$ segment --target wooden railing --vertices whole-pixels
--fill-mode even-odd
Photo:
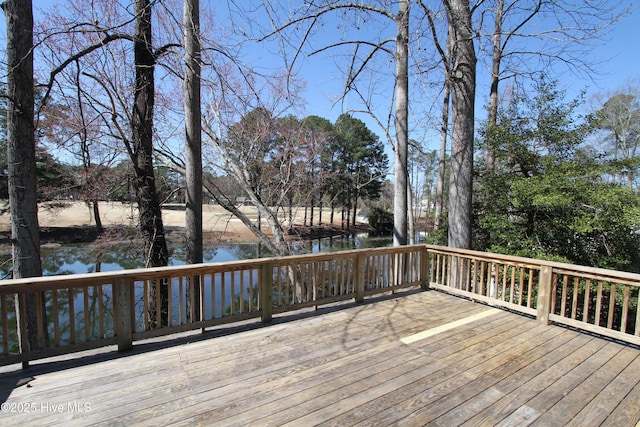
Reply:
[[[640,275],[502,255],[434,246],[416,245],[220,263],[2,281],[0,285],[0,332],[2,339],[0,366],[115,344],[120,351],[128,350],[138,340],[254,318],[269,322],[275,313],[350,299],[360,302],[365,296],[412,286],[430,287],[532,316],[544,323],[556,322],[640,345],[640,312],[638,308]],[[31,298],[36,308],[32,319],[27,320],[26,299]],[[35,342],[30,344],[28,330],[34,331]],[[151,312],[158,313],[164,324],[151,316]]]
[[[128,350],[138,340],[254,318],[269,322],[274,313],[343,300],[361,301],[367,295],[418,285],[426,286],[426,249],[423,245],[398,248],[385,248],[207,264],[133,270],[113,272],[0,281],[0,332],[3,340],[0,366],[110,345],[117,345],[120,351]],[[35,302],[34,320],[27,321],[26,301],[30,296]],[[37,344],[29,345],[28,329],[35,331]],[[150,312],[159,313],[156,320]]]
[[[640,345],[640,311],[638,307],[640,292],[640,275],[603,269],[480,252],[428,246],[429,286],[438,289],[533,316],[543,323],[555,322],[631,343]]]

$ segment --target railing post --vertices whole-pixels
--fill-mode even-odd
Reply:
[[[429,289],[430,280],[429,273],[429,258],[428,248],[424,244],[420,251],[420,267],[421,289],[425,290]]]
[[[357,254],[355,261],[355,274],[354,278],[355,284],[355,302],[360,303],[364,302],[365,278],[365,266],[367,257],[366,253],[360,253]]]
[[[17,332],[19,347],[19,352],[22,354],[27,354],[30,350],[29,345],[27,321],[26,302],[26,297],[24,293],[19,293],[15,295],[15,300],[17,324]],[[29,360],[23,360],[22,364],[22,368],[26,370],[29,366]]]
[[[118,352],[130,351],[133,347],[133,326],[131,313],[132,313],[133,296],[132,293],[131,279],[127,278],[116,278],[114,284],[114,292],[115,296],[114,300],[115,330],[117,337]]]
[[[537,320],[543,324],[547,325],[550,323],[549,316],[552,309],[551,305],[552,287],[552,267],[548,266],[541,266],[538,284],[537,313]]]
[[[268,323],[272,321],[273,303],[273,265],[271,262],[267,262],[262,265],[260,271],[260,299],[259,304],[261,312],[261,321],[264,323]]]

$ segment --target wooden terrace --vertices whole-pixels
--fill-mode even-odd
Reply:
[[[31,361],[30,368],[22,370],[14,364],[0,368],[0,425],[218,425],[222,426],[245,425],[446,425],[635,426],[640,422],[640,353],[632,309],[638,295],[630,274],[617,275],[617,285],[602,285],[604,272],[591,269],[580,272],[593,288],[597,307],[599,320],[579,331],[574,325],[582,317],[579,308],[591,303],[576,296],[581,280],[565,279],[569,272],[555,265],[552,296],[540,290],[534,303],[521,294],[530,282],[539,287],[548,275],[544,272],[531,281],[533,265],[502,256],[500,269],[481,264],[484,255],[459,252],[474,262],[457,271],[465,277],[460,283],[485,283],[479,275],[484,270],[494,286],[472,286],[468,291],[457,285],[446,293],[437,264],[453,275],[455,260],[435,257],[421,272],[429,271],[431,291],[415,284],[372,294],[360,301],[332,301],[319,307],[310,306],[274,314],[269,325],[250,319],[212,326],[203,332],[193,331],[138,340],[132,350],[122,353],[103,347]],[[511,304],[540,311],[548,298],[552,320],[566,316],[568,325],[550,325],[527,313],[516,313]],[[593,329],[616,324],[622,315],[631,327],[621,326],[610,335],[629,334],[628,342],[595,334]],[[615,306],[605,295],[617,286],[626,309],[608,317],[606,305]],[[467,299],[452,295],[467,292]],[[503,289],[492,296],[491,288]],[[487,300],[491,305],[474,301]]]
[[[78,355],[71,361],[48,361],[25,370],[1,375],[3,410],[0,420],[3,426],[22,425],[262,425],[482,425],[595,425],[634,426],[640,419],[640,353],[639,349],[557,326],[547,327],[532,319],[434,291],[408,291],[388,297],[380,297],[360,305],[349,304],[275,318],[272,326],[253,328],[246,324],[243,331],[220,336],[224,329],[168,341],[142,344],[126,356],[110,353]]]

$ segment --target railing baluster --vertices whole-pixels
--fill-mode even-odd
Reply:
[[[90,341],[90,320],[89,297],[89,287],[83,287],[83,293],[84,313],[83,311],[84,329],[85,341]]]
[[[527,308],[531,308],[532,306],[533,294],[534,272],[534,271],[536,271],[531,268],[528,269],[529,273],[529,277],[527,291],[527,305],[526,303]]]
[[[216,310],[217,304],[216,305],[217,300],[216,295],[217,295],[216,290],[216,286],[215,273],[211,273],[210,275],[209,273],[210,281],[211,297],[212,315],[212,319],[215,319],[217,316],[217,308]]]
[[[365,280],[365,265],[367,260],[367,256],[362,253],[356,257],[355,262],[354,270],[355,302],[360,303],[364,301]]]
[[[54,331],[54,346],[60,346],[61,342],[60,333],[59,317],[58,296],[58,290],[54,289],[52,292],[52,312]]]
[[[249,312],[252,312],[254,307],[253,306],[253,279],[254,269],[250,269],[249,272]]]
[[[560,315],[562,316],[566,316],[566,307],[568,288],[568,283],[569,277],[566,273],[563,278],[562,284],[562,295],[561,306]]]
[[[506,264],[502,264],[502,286],[501,291],[500,300],[505,301],[506,301],[506,287],[509,268],[510,267]]]
[[[520,266],[518,267],[519,275],[519,279],[518,300],[518,305],[521,306],[523,305],[524,283],[525,272],[525,268],[524,266]]]
[[[509,302],[512,303],[514,302],[515,286],[516,280],[515,282],[516,272],[516,267],[515,265],[511,265],[510,270],[510,285],[509,298]]]
[[[3,355],[9,355],[9,332],[8,315],[7,302],[6,300],[7,296],[3,294],[0,294],[0,314],[2,322],[2,331],[3,351]]]
[[[238,272],[240,279],[240,294],[239,292],[240,298],[239,297],[240,302],[240,313],[241,315],[244,311],[244,305],[245,291],[244,270],[242,270]]]
[[[583,317],[582,321],[584,322],[588,322],[589,316],[588,317],[591,306],[590,303],[591,282],[590,278],[586,280],[585,291],[583,310]]]
[[[573,296],[572,300],[571,317],[572,319],[576,319],[577,313],[578,298],[579,288],[579,277],[575,275],[574,279]]]
[[[150,325],[149,310],[146,308],[150,306],[148,287],[149,287],[148,280],[142,281],[143,291],[143,306],[145,309],[143,315],[143,327],[145,331],[150,330]]]
[[[186,293],[184,285],[184,276],[180,276],[178,289],[179,295],[179,304],[178,317],[179,315],[178,324],[185,324],[185,301]],[[191,282],[187,278],[187,283]],[[202,282],[200,286],[203,286]]]
[[[230,314],[233,314],[232,315],[236,313],[235,300],[235,275],[233,271],[229,272],[230,278],[230,285],[231,295],[230,310]]]
[[[105,303],[104,298],[103,285],[101,284],[97,286],[98,303],[99,321],[99,327],[100,339],[105,337],[104,311],[104,307]],[[54,292],[55,295],[55,289]]]
[[[474,293],[478,295],[484,295],[485,290],[486,274],[486,262],[482,260],[476,260],[476,267],[477,273],[474,282]]]
[[[613,323],[615,311],[616,301],[616,285],[615,283],[611,283],[610,288],[610,293],[609,304],[607,324],[607,328],[612,329],[613,327]]]
[[[75,342],[75,307],[74,300],[75,294],[74,296],[73,288],[68,288],[69,304],[69,331],[70,335],[69,342],[74,345]]]
[[[627,329],[627,324],[629,307],[630,295],[630,285],[624,285],[623,301],[622,305],[621,328],[621,332],[626,333]]]
[[[598,281],[597,284],[597,288],[596,307],[595,315],[594,324],[599,326],[600,324],[600,320],[602,301],[602,290],[603,286],[602,281]]]

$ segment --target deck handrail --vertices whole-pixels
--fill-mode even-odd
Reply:
[[[428,245],[429,275],[429,287],[438,289],[536,317],[543,324],[555,323],[562,324],[640,346],[640,311],[637,306],[640,295],[640,274],[492,253]]]
[[[222,262],[71,275],[28,278],[0,281],[0,333],[2,337],[1,365],[22,362],[115,344],[120,351],[126,351],[138,340],[255,318],[267,323],[275,313],[351,299],[362,301],[365,296],[418,285],[426,286],[425,268],[419,268],[421,259],[426,261],[426,248],[422,246],[407,246],[400,248],[382,248]],[[25,307],[28,294],[34,298],[36,310],[31,329],[36,331],[37,343],[31,345],[25,332],[29,329]],[[161,312],[167,319],[166,324],[156,325],[149,311]],[[160,291],[167,288],[166,304]]]
[[[137,340],[255,318],[268,323],[274,313],[351,299],[361,303],[365,296],[416,286],[441,290],[535,317],[542,323],[559,323],[640,345],[640,314],[638,308],[640,275],[631,273],[497,254],[429,245],[416,245],[201,264],[0,281],[0,332],[2,339],[0,366],[115,344],[121,352],[130,349]],[[30,327],[37,330],[37,344],[29,344],[26,331],[29,327],[24,307],[28,295],[35,298],[36,313]],[[164,306],[167,325],[155,325],[148,311],[162,312]],[[165,286],[168,291],[164,305],[158,291]]]

